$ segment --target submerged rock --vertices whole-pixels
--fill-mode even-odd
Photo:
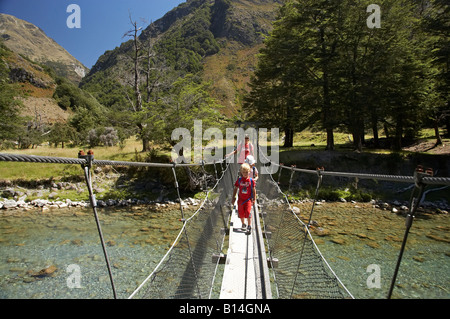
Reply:
[[[44,277],[53,276],[56,271],[57,271],[57,267],[53,265],[52,265],[50,266],[49,266],[40,270],[40,271],[31,275],[33,277],[43,278]]]

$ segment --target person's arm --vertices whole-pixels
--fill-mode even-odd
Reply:
[[[230,152],[230,153],[225,155],[225,157],[229,157],[231,155],[236,154],[237,150],[236,148],[234,151]]]
[[[226,158],[232,155],[237,153],[238,147],[235,147],[233,151],[225,155]]]

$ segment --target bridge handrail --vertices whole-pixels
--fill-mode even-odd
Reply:
[[[62,164],[86,164],[86,160],[83,158],[74,158],[58,157],[46,156],[28,155],[16,154],[0,153],[0,161],[25,162],[45,163]],[[140,162],[123,161],[103,160],[99,160],[93,159],[92,164],[100,166],[105,166],[109,165],[114,166],[129,166],[152,167],[163,167],[170,168],[174,166],[178,166],[182,167],[187,166],[200,166],[204,164],[208,165],[222,162],[220,161],[204,163],[162,163]]]
[[[27,162],[65,164],[85,164],[86,160],[82,158],[73,158],[31,155],[0,153],[0,161]],[[324,176],[336,176],[352,178],[369,179],[374,179],[388,181],[411,183],[415,183],[415,178],[411,176],[372,174],[344,172],[325,171],[323,170],[319,172]],[[206,163],[162,163],[140,162],[123,161],[103,160],[99,160],[93,159],[92,164],[100,166],[105,166],[109,165],[114,166],[129,166],[152,167],[165,167],[169,168],[174,166],[199,166],[203,164],[207,165],[221,162],[221,161]],[[450,185],[450,177],[436,177],[426,176],[421,179],[421,182],[425,184],[436,185]],[[276,165],[282,168],[288,169],[299,172],[311,174],[317,174],[318,170],[305,169],[287,166],[270,161],[271,165]]]
[[[374,179],[388,181],[410,183],[416,182],[414,176],[389,175],[377,174],[354,173],[346,172],[339,172],[320,170],[320,174],[324,176],[332,176],[353,178],[368,179]],[[436,177],[426,176],[421,179],[421,183],[432,185],[450,185],[450,177]],[[282,168],[299,172],[311,174],[318,174],[318,170],[304,169],[293,167],[285,166],[285,165],[272,162],[270,161],[271,165],[276,165]]]

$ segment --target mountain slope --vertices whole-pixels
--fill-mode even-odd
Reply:
[[[10,15],[0,13],[0,34],[6,46],[13,51],[28,57],[32,61],[52,67],[58,75],[68,78],[78,84],[86,73],[88,69],[72,56],[63,48],[52,39],[47,36],[41,29],[30,23]]]
[[[213,94],[225,107],[223,112],[228,116],[236,115],[240,108],[240,97],[245,90],[251,73],[256,63],[256,55],[262,45],[263,37],[271,31],[272,23],[276,17],[281,0],[187,0],[150,25],[140,34],[139,39],[142,44],[151,42],[159,59],[164,61],[164,66],[176,71],[180,75],[187,73],[199,73],[204,79],[212,82]],[[125,71],[132,69],[131,62],[128,57],[133,51],[133,44],[131,40],[112,50],[105,52],[98,60],[89,73],[82,81],[81,86],[89,91],[92,86],[92,94],[99,90],[99,83],[112,80],[124,83]],[[133,19],[138,20],[138,16]]]
[[[6,47],[0,38],[0,82],[6,83],[6,90],[10,84],[16,94],[15,99],[21,101],[20,106],[20,115],[38,119],[40,123],[44,124],[67,121],[72,112],[61,108],[53,97],[57,84],[54,78],[54,72],[47,70],[40,65],[22,56]]]

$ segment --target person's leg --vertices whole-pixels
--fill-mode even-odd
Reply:
[[[246,227],[245,222],[245,216],[244,205],[242,205],[242,203],[238,201],[237,206],[238,204],[238,215],[241,221],[242,225],[242,229],[244,229]]]

